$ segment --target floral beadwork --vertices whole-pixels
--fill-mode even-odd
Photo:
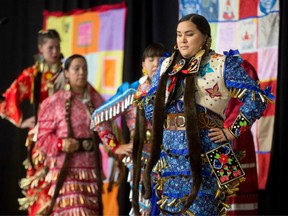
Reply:
[[[238,161],[229,144],[230,143],[226,143],[206,153],[206,156],[215,174],[221,185],[223,185],[235,180],[236,179],[245,175],[245,174],[240,165]]]
[[[229,128],[229,130],[234,137],[237,138],[241,135],[240,134],[248,129],[249,129],[250,125],[250,123],[248,119],[240,112],[234,122]]]

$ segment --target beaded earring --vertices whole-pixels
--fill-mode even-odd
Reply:
[[[70,89],[71,87],[68,79],[67,78],[64,86],[64,90],[66,91],[70,91]]]
[[[147,75],[147,70],[144,68],[142,68],[142,73],[144,76]]]

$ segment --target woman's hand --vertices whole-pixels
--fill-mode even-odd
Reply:
[[[229,130],[225,128],[224,129],[218,128],[213,128],[209,130],[209,134],[208,135],[210,138],[210,140],[216,142],[214,143],[219,143],[221,142],[233,140],[235,137],[231,134]]]
[[[77,151],[79,147],[79,143],[76,139],[70,138],[67,138],[63,139],[62,147],[62,151],[70,153]]]
[[[115,150],[115,154],[125,155],[127,156],[131,155],[133,148],[133,144],[131,143],[127,144],[122,144]]]
[[[35,117],[33,116],[31,117],[27,119],[26,119],[21,123],[20,128],[24,129],[27,128],[34,128],[35,126]]]

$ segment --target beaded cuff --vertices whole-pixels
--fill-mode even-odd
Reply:
[[[117,139],[114,134],[112,134],[109,132],[104,132],[99,134],[100,137],[103,142],[104,143],[109,147],[112,152],[115,152],[118,147],[119,147],[119,143]]]
[[[240,134],[250,128],[250,121],[240,112],[232,125],[228,128],[231,133],[235,138],[239,138]]]

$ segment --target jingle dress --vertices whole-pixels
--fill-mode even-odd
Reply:
[[[201,153],[204,154],[220,145],[210,140],[208,136],[209,124],[212,123],[213,127],[223,127],[224,114],[228,101],[230,97],[238,97],[243,104],[240,109],[240,112],[233,124],[238,127],[233,128],[234,136],[239,136],[242,130],[252,125],[253,122],[260,117],[266,106],[265,102],[271,96],[269,91],[263,91],[247,74],[241,66],[242,61],[237,52],[231,50],[223,55],[218,54],[212,51],[202,59],[199,71],[195,76],[197,113],[201,143]],[[158,199],[153,201],[152,206],[158,206],[161,216],[164,211],[174,213],[181,211],[193,184],[191,175],[188,145],[185,128],[183,131],[183,125],[178,125],[180,129],[163,129],[163,139],[160,156],[156,165],[155,165],[151,175],[158,176],[155,181],[155,193]],[[202,184],[195,200],[186,212],[189,215],[217,215],[224,209],[219,209],[218,205],[221,197],[218,196],[218,183],[215,175],[211,174],[211,167],[203,157],[202,164]],[[154,106],[154,97],[161,74],[165,72],[169,66],[169,58],[166,58],[155,76],[153,77],[151,87],[146,97],[144,105],[145,109],[146,117],[153,125],[152,119]],[[184,112],[183,95],[183,90],[186,86],[183,78],[179,84],[179,92],[175,98],[165,107],[164,114],[178,114]],[[241,127],[238,120],[244,116],[246,119],[246,125]],[[172,80],[168,78],[166,89],[166,102],[169,95],[168,87]]]
[[[22,113],[20,109],[20,104],[25,100],[29,99],[30,103],[34,105],[34,111],[36,117],[40,105],[43,101],[45,99],[56,91],[56,84],[57,80],[62,73],[61,62],[57,64],[53,65],[49,68],[47,66],[41,59],[38,59],[33,66],[29,67],[24,70],[4,93],[5,100],[0,103],[0,116],[8,120],[16,126],[19,127],[22,121]],[[23,163],[26,170],[26,177],[20,181],[20,187],[25,197],[18,199],[20,207],[19,210],[24,210],[28,209],[28,215],[36,215],[38,210],[38,195],[38,191],[45,187],[42,183],[43,182],[43,178],[46,174],[46,169],[43,167],[42,154],[39,150],[32,146],[34,139],[35,128],[30,128],[25,144],[28,149],[33,148],[32,154],[32,158],[34,165],[34,170],[27,158]]]
[[[91,114],[88,110],[87,103],[90,99],[94,108],[99,107],[104,101],[100,94],[94,90],[92,86],[88,85],[88,91],[89,95],[88,99],[72,92],[63,90],[58,92],[43,102],[39,115],[39,125],[37,146],[44,154],[46,158],[45,165],[50,168],[45,180],[48,194],[51,198],[54,194],[56,181],[63,164],[66,153],[58,150],[57,145],[60,140],[68,136],[67,123],[65,117],[66,110],[65,101],[72,96],[70,121],[75,140],[91,140],[92,133],[90,129],[91,119]],[[79,150],[73,153],[68,168],[68,172],[65,178],[64,183],[56,200],[53,210],[52,215],[99,215],[99,209],[96,193],[97,193],[96,163],[94,151],[90,148]],[[102,143],[106,145],[114,152],[119,144],[115,136],[112,132],[112,128],[110,123],[106,122],[94,128],[98,133]],[[46,207],[48,203],[43,203]]]

